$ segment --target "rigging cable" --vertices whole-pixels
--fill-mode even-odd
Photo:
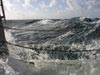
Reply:
[[[77,53],[90,52],[96,52],[94,51],[100,52],[100,50],[98,48],[97,50],[95,49],[93,50],[83,50],[79,51],[81,50],[73,51],[61,50],[45,50],[46,51],[61,52],[72,53]],[[37,48],[35,48],[23,46],[16,44],[11,43],[6,41],[3,41],[3,43],[8,44],[10,45],[19,47],[27,49],[35,50],[37,52],[44,50],[45,49],[43,49],[41,50]],[[2,45],[3,45],[3,44],[2,43]],[[64,46],[63,45],[63,47],[64,47]],[[65,47],[66,47],[66,46],[65,45]]]

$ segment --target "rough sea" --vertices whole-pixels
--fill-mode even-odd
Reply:
[[[8,64],[11,68],[13,72],[10,72],[16,75],[100,75],[99,72],[100,74],[100,19],[98,18],[90,19],[92,18],[80,17],[74,17],[76,18],[66,19],[47,19],[27,20],[8,20],[6,24],[4,24],[6,40],[11,44],[7,44],[8,46],[9,51],[10,55],[8,59]],[[21,63],[23,65],[18,65]],[[30,71],[29,69],[30,67]]]

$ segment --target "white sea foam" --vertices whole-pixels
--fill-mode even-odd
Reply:
[[[5,31],[5,36],[7,41],[9,42],[13,42],[14,44],[14,37],[12,35],[11,30],[5,30],[4,33]]]
[[[5,61],[2,60],[4,59],[0,59],[0,75],[17,75],[13,69],[8,65],[8,59]]]
[[[45,20],[41,20],[40,23],[43,24],[47,24],[52,22],[52,20],[51,20],[43,19]]]

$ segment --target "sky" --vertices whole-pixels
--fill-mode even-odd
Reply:
[[[3,0],[4,4],[4,6],[7,20],[8,19],[57,19],[61,18],[59,19],[64,19],[69,18],[82,16],[87,17],[96,17],[100,18],[100,0]]]

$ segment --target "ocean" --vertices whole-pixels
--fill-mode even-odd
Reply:
[[[8,20],[7,23],[4,24],[5,34],[7,42],[10,42],[6,45],[8,45],[9,53],[10,53],[10,57],[15,59],[24,63],[27,63],[31,68],[33,70],[32,75],[99,75],[100,67],[100,43],[100,19],[96,18],[92,19],[91,18],[79,17],[74,17],[76,18],[66,19],[46,19],[28,20]],[[24,75],[21,71],[19,73],[17,70],[18,74],[19,75]],[[16,69],[14,68],[13,69],[16,73]],[[9,65],[12,67],[12,66],[10,63]],[[30,75],[28,74],[27,74],[26,75]]]

